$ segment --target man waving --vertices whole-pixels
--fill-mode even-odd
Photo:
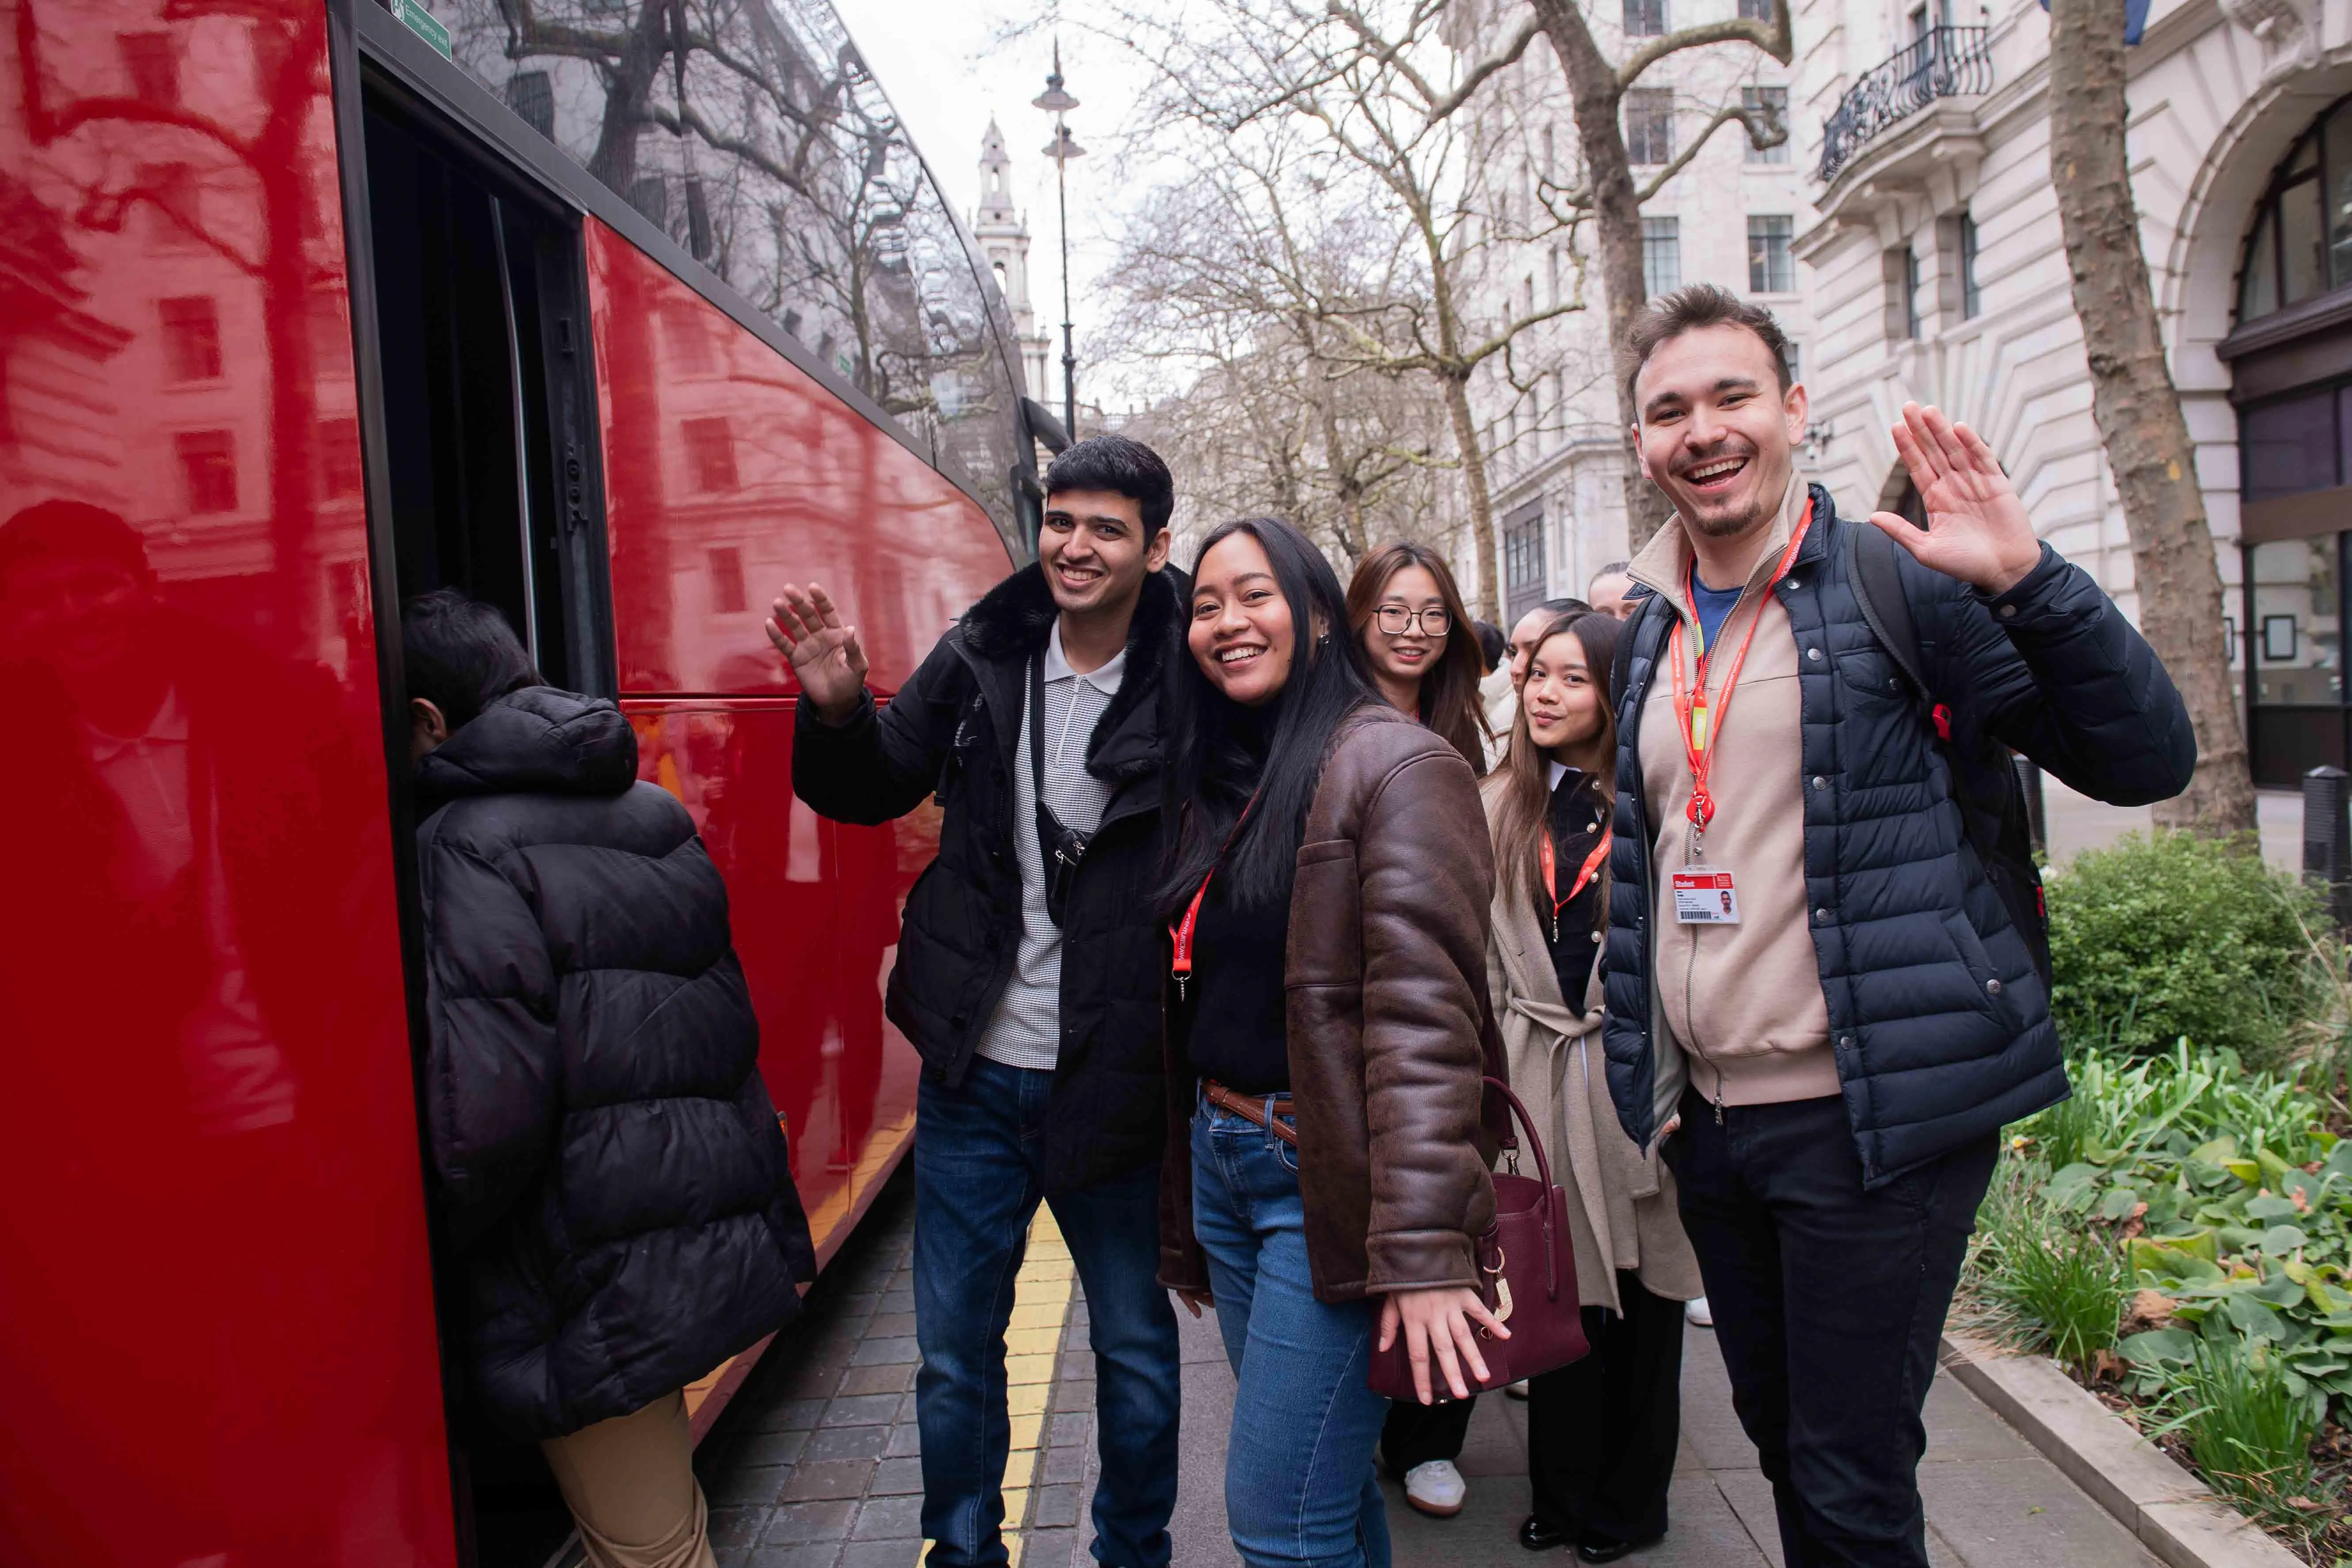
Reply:
[[[1631,566],[1635,606],[1623,651],[1606,984],[1609,1079],[1625,1131],[1643,1147],[1663,1135],[1743,1421],[1771,1481],[1789,1567],[1925,1568],[1924,1521],[1915,1479],[1937,1338],[1995,1156],[1997,1129],[2068,1094],[2049,1003],[2046,936],[2007,750],[2020,750],[2078,791],[2116,804],[2151,803],[2187,787],[2196,749],[2185,708],[2151,649],[2093,580],[2042,543],[1986,444],[1937,411],[1907,405],[1894,438],[1929,514],[1925,532],[1888,512],[1853,524],[1793,471],[1808,408],[1770,314],[1708,285],[1655,300],[1631,326],[1624,355],[1643,471],[1677,510]]]
[[[1050,466],[1038,563],[1013,574],[971,608],[885,708],[874,703],[856,633],[821,586],[786,585],[767,629],[802,686],[794,742],[793,789],[814,810],[838,822],[886,823],[936,795],[944,807],[938,857],[910,894],[886,1006],[924,1058],[913,1154],[918,1184],[914,1257],[924,1530],[933,1568],[1005,1564],[1003,1485],[1010,1436],[1004,1338],[1027,1229],[1040,1200],[1050,1203],[1084,1287],[1097,1364],[1101,1481],[1094,1502],[1095,1557],[1108,1568],[1167,1568],[1176,1481],[1180,1368],[1175,1318],[1157,1279],[1157,1175],[1164,1128],[1158,937],[1150,894],[1160,868],[1160,672],[1180,631],[1178,594],[1165,574],[1173,480],[1159,457],[1137,441],[1104,435],[1075,445]]]

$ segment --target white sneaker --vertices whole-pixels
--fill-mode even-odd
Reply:
[[[1528,1380],[1523,1379],[1507,1384],[1506,1393],[1508,1397],[1521,1401],[1525,1401],[1530,1398],[1530,1385]]]
[[[1703,1295],[1685,1302],[1685,1319],[1690,1325],[1705,1328],[1713,1328],[1714,1321],[1707,1299]]]
[[[1436,1517],[1453,1517],[1460,1512],[1466,1496],[1466,1483],[1453,1461],[1434,1460],[1412,1468],[1404,1477],[1406,1497],[1410,1505],[1422,1513]]]

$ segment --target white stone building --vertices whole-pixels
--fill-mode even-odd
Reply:
[[[1752,48],[1736,45],[1675,54],[1647,73],[1626,102],[1626,132],[1637,182],[1655,176],[1724,104],[1772,102],[1790,126],[1790,141],[1774,149],[1754,149],[1737,121],[1726,123],[1643,209],[1652,292],[1704,280],[1720,283],[1772,308],[1797,347],[1801,374],[1811,374],[1815,329],[1794,258],[1794,239],[1815,226],[1795,83],[1800,74]],[[1506,619],[1547,596],[1580,596],[1597,569],[1627,554],[1622,480],[1624,455],[1610,374],[1606,303],[1594,258],[1584,288],[1585,310],[1535,328],[1536,342],[1514,356],[1528,392],[1517,391],[1495,365],[1473,385],[1475,404],[1495,455],[1491,473]],[[1576,133],[1560,70],[1547,41],[1539,38],[1518,62],[1480,93],[1481,141],[1517,141],[1528,153],[1523,166],[1489,167],[1483,205],[1523,212],[1531,198],[1523,188],[1548,171],[1559,184],[1574,184]],[[1543,243],[1487,251],[1478,305],[1486,317],[1548,306],[1577,286],[1575,259]],[[1758,15],[1759,0],[1593,0],[1587,12],[1604,54],[1621,60],[1647,36],[1736,15]],[[1485,54],[1520,15],[1519,0],[1465,0],[1447,38],[1465,59]],[[1462,547],[1464,582],[1472,581],[1467,542]]]
[[[1647,210],[1679,220],[1683,278],[1740,282],[1736,244],[1747,221],[1781,212],[1794,216],[1795,297],[1765,296],[1798,340],[1813,415],[1807,464],[1850,513],[1911,504],[1887,429],[1906,399],[1937,403],[1978,427],[2003,459],[2043,535],[2136,611],[2128,533],[2095,427],[2081,329],[2073,309],[2048,148],[2048,17],[2035,0],[1969,6],[1950,0],[1799,0],[1794,67],[1783,76],[1750,51],[1717,48],[1675,63],[1677,124],[1690,124],[1726,79],[1789,88],[1793,147],[1789,163],[1758,169],[1726,135]],[[2154,0],[2141,40],[2128,50],[2131,158],[2142,239],[2227,585],[2231,658],[2243,677],[2257,782],[2284,785],[2322,761],[2347,766],[2352,716],[2340,666],[2352,504],[2352,5],[2308,0]],[[1622,544],[1605,386],[1566,400],[1557,428],[1511,445],[1507,400],[1484,388],[1482,409],[1503,442],[1496,509],[1512,597],[1538,559],[1551,591],[1574,591],[1582,572]],[[1591,363],[1601,320],[1597,308],[1560,333],[1559,363]],[[1555,67],[1538,45],[1510,90],[1550,94],[1566,125]],[[1511,0],[1482,0],[1489,36]]]
[[[2128,49],[2131,159],[2141,237],[2220,554],[2234,663],[2246,679],[2256,781],[2284,785],[2321,761],[2345,765],[2347,714],[2340,663],[2352,434],[2352,114],[2335,108],[2352,87],[2352,9],[2287,0],[2156,0],[2141,42]],[[1801,127],[1819,216],[1796,247],[1819,328],[1811,380],[1822,477],[1845,508],[1900,507],[1907,495],[1886,427],[1905,398],[1938,403],[1978,427],[2003,459],[2043,535],[2134,608],[2129,536],[2095,427],[2081,330],[2073,310],[2048,145],[2048,18],[2032,0],[2009,0],[1957,26],[1834,0],[1814,0],[1799,16]]]

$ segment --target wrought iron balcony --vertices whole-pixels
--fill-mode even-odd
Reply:
[[[1940,97],[1982,94],[1993,85],[1986,26],[1937,26],[1862,77],[1846,93],[1825,126],[1819,178],[1832,181],[1874,136]]]

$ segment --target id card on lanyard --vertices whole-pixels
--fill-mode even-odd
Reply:
[[[1811,499],[1759,601],[1755,614],[1713,700],[1706,690],[1707,664],[1713,649],[1706,646],[1704,629],[1686,690],[1684,658],[1685,624],[1678,616],[1669,637],[1669,659],[1673,673],[1673,707],[1693,779],[1692,794],[1686,810],[1688,825],[1685,867],[1670,878],[1677,923],[1737,925],[1740,920],[1733,872],[1704,861],[1704,834],[1717,809],[1709,786],[1712,762],[1746,658],[1763,617],[1763,604],[1790,569],[1810,528],[1812,511]],[[1686,579],[1686,595],[1696,607],[1695,558]]]

